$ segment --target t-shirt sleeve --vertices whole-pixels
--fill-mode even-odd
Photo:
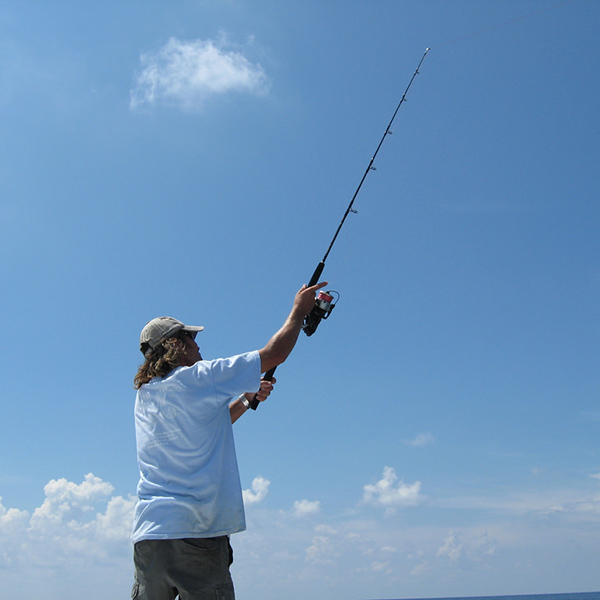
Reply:
[[[228,399],[234,396],[247,392],[259,391],[261,373],[260,368],[260,357],[258,351],[254,351],[228,358],[218,359],[211,361],[211,372],[215,391],[219,397]]]

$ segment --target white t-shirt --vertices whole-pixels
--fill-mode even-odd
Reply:
[[[245,529],[245,517],[229,408],[230,402],[242,393],[256,391],[260,385],[260,356],[255,351],[225,359],[201,361],[190,367],[179,367],[164,378],[155,378],[138,389],[135,406],[135,423],[140,480],[138,486],[138,501],[135,509],[132,539],[134,543],[146,539],[172,539],[228,535]]]

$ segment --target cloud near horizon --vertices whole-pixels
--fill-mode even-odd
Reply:
[[[63,565],[66,559],[74,565],[92,565],[98,562],[113,563],[129,555],[129,542],[135,499],[131,497],[112,496],[115,487],[89,472],[80,485],[63,479],[51,480],[44,488],[45,500],[30,516],[29,512],[13,508],[7,509],[0,502],[0,567],[25,568],[45,568]]]
[[[300,518],[318,515],[321,509],[321,505],[320,501],[309,501],[305,499],[294,502],[293,511],[294,515]]]
[[[426,499],[421,493],[421,482],[417,481],[412,484],[405,484],[401,479],[397,484],[398,478],[394,468],[385,465],[382,478],[374,484],[364,485],[363,503],[374,506],[384,507],[388,516],[394,515],[397,509],[403,507],[416,506],[422,503]]]
[[[398,576],[417,587],[424,578],[436,577],[441,582],[451,583],[457,570],[474,567],[473,573],[493,569],[504,576],[522,576],[515,564],[532,562],[532,567],[551,575],[565,562],[574,565],[593,557],[600,504],[597,494],[581,496],[564,496],[559,509],[548,513],[548,490],[509,512],[501,502],[498,509],[488,506],[486,520],[469,525],[454,520],[456,506],[441,509],[439,500],[425,505],[429,513],[425,524],[410,523],[400,516],[400,509],[424,504],[420,481],[405,485],[392,467],[386,466],[378,482],[363,486],[363,497],[348,498],[345,514],[338,507],[333,515],[322,509],[321,501],[297,500],[290,510],[257,507],[267,496],[271,482],[263,477],[255,477],[249,490],[244,490],[244,501],[253,507],[248,512],[248,533],[234,537],[237,577],[248,587],[260,587],[260,580],[255,579],[257,565],[270,564],[269,571],[291,585],[315,584],[328,577],[340,584],[346,581],[349,568],[353,573],[353,586],[367,585],[375,580],[384,586],[389,582],[390,593]],[[24,597],[60,598],[66,580],[73,589],[88,590],[91,581],[97,582],[94,600],[126,594],[131,585],[133,570],[130,534],[135,498],[116,495],[111,484],[89,472],[79,484],[62,478],[52,480],[44,487],[45,499],[33,512],[5,507],[0,501],[0,596],[9,600]],[[385,509],[385,519],[375,511],[361,510],[361,505]],[[573,547],[573,552],[558,554],[549,550],[558,547]]]
[[[130,93],[130,108],[134,110],[162,103],[182,108],[186,110],[200,110],[209,98],[232,92],[243,92],[255,95],[266,95],[270,88],[271,83],[262,66],[257,63],[253,63],[240,52],[232,48],[225,35],[221,35],[219,40],[201,40],[183,41],[172,37],[159,51],[142,53],[140,59],[142,70],[136,75],[133,89]]]
[[[243,490],[243,500],[245,505],[255,504],[263,501],[268,494],[269,487],[271,482],[263,477],[259,476],[253,479],[250,489]]]

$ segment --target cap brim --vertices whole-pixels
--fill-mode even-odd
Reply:
[[[204,326],[189,326],[185,325],[181,330],[183,331],[192,332],[199,332],[204,330]]]

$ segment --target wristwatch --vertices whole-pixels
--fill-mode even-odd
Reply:
[[[243,393],[239,398],[238,398],[246,408],[246,409],[250,409],[251,405],[250,402]]]

